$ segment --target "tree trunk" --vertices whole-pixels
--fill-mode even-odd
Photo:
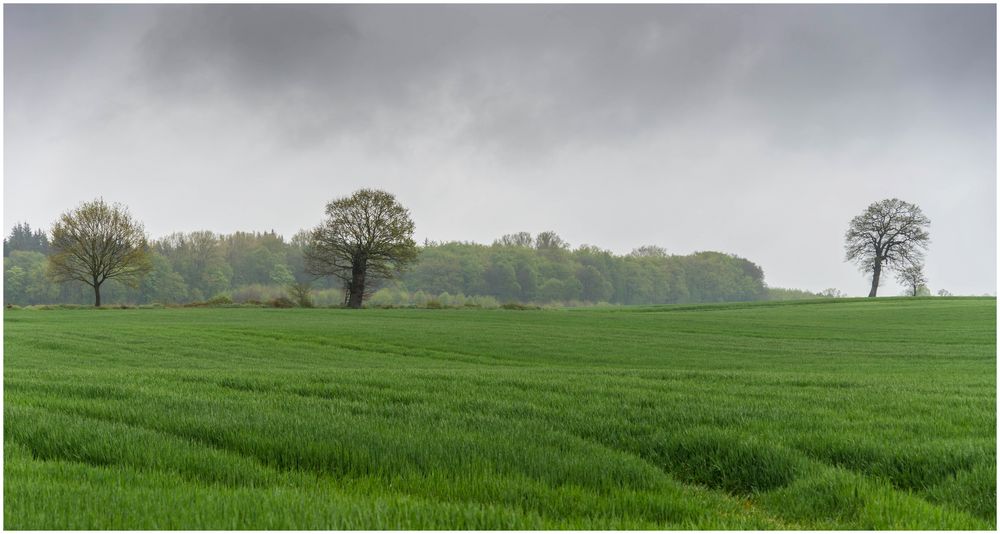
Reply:
[[[100,284],[94,284],[93,289],[94,287],[95,297],[95,307],[100,307],[101,305],[100,286]]]
[[[350,285],[350,293],[348,303],[348,308],[361,309],[365,285],[366,262],[362,261],[356,261],[352,267],[352,279]]]
[[[881,258],[876,258],[874,266],[873,274],[872,283],[871,289],[868,297],[876,297],[882,267],[881,262],[882,264]]]

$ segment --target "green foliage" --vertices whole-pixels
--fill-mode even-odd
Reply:
[[[490,247],[467,243],[428,244],[421,248],[418,262],[400,279],[410,291],[421,290],[436,294],[441,292],[488,295],[503,301],[546,303],[579,301],[591,303],[650,304],[760,300],[767,298],[762,269],[743,258],[713,252],[698,253],[690,256],[670,256],[660,247],[644,247],[627,256],[618,256],[594,247],[582,246],[573,251],[567,250],[563,241],[554,235],[545,235],[543,247],[532,248],[526,245],[528,233],[506,235]]]
[[[95,306],[101,306],[101,287],[106,281],[113,280],[134,288],[152,268],[149,252],[149,246],[142,223],[133,217],[125,206],[118,204],[108,204],[102,198],[80,204],[77,208],[63,213],[53,225],[46,273],[57,283],[83,283],[93,288],[95,295]]]
[[[519,298],[522,288],[518,282],[516,273],[513,265],[511,261],[503,259],[495,258],[484,274],[484,280],[488,288],[489,293],[502,300],[513,300]]]
[[[292,284],[295,282],[295,278],[288,266],[279,262],[272,267],[269,278],[272,282],[278,285],[287,286]]]
[[[311,284],[307,282],[296,282],[293,277],[292,281],[287,284],[287,287],[292,299],[298,306],[306,308],[314,307],[314,303],[311,296],[312,290]]]
[[[634,304],[660,304],[774,299],[780,291],[765,288],[762,269],[745,259],[720,253],[702,253],[686,256],[669,255],[660,247],[643,247],[624,257],[586,244],[571,251],[557,235],[543,232],[540,249],[529,233],[507,235],[492,246],[470,243],[430,243],[418,248],[418,260],[397,280],[378,280],[368,286],[374,306],[423,306],[432,297],[446,307],[478,306],[496,307],[500,301],[551,305]],[[338,279],[313,277],[306,272],[302,255],[309,237],[301,232],[288,242],[274,233],[237,232],[227,236],[201,231],[173,234],[152,243],[151,271],[136,288],[111,281],[101,294],[106,302],[137,304],[175,304],[204,301],[219,293],[229,293],[235,302],[267,302],[284,295],[306,308],[309,302],[321,307],[340,306],[346,301],[344,287]],[[46,280],[37,280],[28,292],[25,280],[35,280],[22,251],[14,251],[21,259],[5,263],[6,302],[24,305],[59,302],[84,304],[94,297],[77,284],[59,287]]]
[[[541,308],[535,306],[530,306],[518,303],[512,302],[501,304],[500,308],[506,310],[514,310],[518,311],[531,310],[537,310]]]
[[[272,300],[268,303],[271,307],[276,308],[292,308],[296,307],[296,303],[290,299],[286,297],[279,297]]]
[[[10,529],[374,529],[942,529],[993,530],[996,523],[996,299],[897,298],[513,312],[474,309],[334,310],[238,308],[128,309],[9,309],[5,311],[4,443],[5,526]]]
[[[266,302],[285,295],[284,288],[275,285],[255,284],[250,284],[234,289],[231,293],[232,300],[237,303],[254,302]]]
[[[585,301],[594,302],[599,302],[608,300],[613,293],[614,287],[596,267],[592,265],[583,265],[576,271],[576,277],[580,285],[579,298]]]
[[[15,251],[19,251],[38,252],[44,254],[49,253],[49,242],[47,234],[41,229],[32,230],[29,224],[25,223],[17,223],[12,229],[11,234],[3,240],[3,253],[5,258]]]
[[[17,303],[23,305],[56,303],[59,299],[59,287],[52,283],[46,276],[46,258],[41,252],[23,251],[13,251],[4,258],[4,302],[9,303]]]
[[[419,308],[461,308],[465,307],[478,308],[496,308],[500,306],[499,302],[494,298],[489,296],[467,296],[461,293],[453,294],[446,292],[435,295],[421,291],[412,293],[401,287],[395,286],[381,289],[374,293],[368,301],[368,306],[378,308],[414,307]]]
[[[810,299],[819,298],[833,295],[819,294],[804,290],[772,287],[766,288],[767,298],[766,300],[776,301],[791,300]],[[832,289],[826,291],[837,291]]]
[[[909,296],[929,296],[930,292],[926,285],[928,280],[923,271],[923,265],[918,263],[914,263],[898,269],[896,275],[899,283],[904,287],[909,289]]]
[[[388,192],[372,189],[360,189],[350,196],[336,199],[328,203],[325,210],[326,219],[311,232],[303,249],[305,270],[314,276],[329,276],[341,281],[349,294],[347,306],[360,309],[364,298],[377,283],[395,278],[417,258],[416,244],[413,240],[414,224],[407,210]]]
[[[188,287],[183,277],[178,273],[174,271],[169,259],[162,255],[154,252],[150,256],[152,264],[152,270],[143,280],[139,289],[140,294],[136,300],[141,302],[172,303],[180,303],[188,301]]]
[[[204,302],[208,305],[220,305],[233,304],[233,301],[230,295],[223,293],[214,296],[206,301]]]

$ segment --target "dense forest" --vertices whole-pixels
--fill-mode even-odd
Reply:
[[[642,247],[624,256],[586,244],[573,249],[554,232],[543,232],[534,237],[525,232],[503,236],[491,245],[457,242],[442,243],[426,242],[419,248],[418,261],[397,279],[383,281],[371,290],[368,306],[440,305],[489,307],[507,303],[581,305],[602,303],[617,304],[651,304],[738,301],[815,297],[814,293],[766,287],[762,268],[747,259],[718,252],[699,252],[688,255],[672,255],[657,246]],[[219,234],[201,231],[173,234],[151,242],[153,270],[134,288],[110,280],[105,289],[107,303],[148,304],[179,304],[195,302],[273,302],[279,299],[294,299],[294,287],[309,287],[309,300],[317,306],[341,305],[345,292],[334,278],[315,278],[304,271],[302,251],[307,236],[301,232],[288,241],[274,232]],[[55,284],[46,275],[47,233],[19,223],[4,241],[4,301],[9,304],[24,305],[57,303],[92,304],[92,289],[81,284]]]

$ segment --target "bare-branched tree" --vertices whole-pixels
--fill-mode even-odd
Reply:
[[[526,232],[519,232],[512,234],[507,234],[494,241],[494,245],[498,246],[521,247],[529,248],[534,245],[534,241],[530,233]]]
[[[869,297],[876,296],[883,267],[894,269],[899,269],[922,262],[923,255],[929,243],[929,234],[926,227],[931,223],[918,206],[894,198],[880,201],[871,205],[861,214],[853,218],[845,235],[846,260],[856,262],[863,271],[872,273],[872,282]]]
[[[901,269],[897,273],[897,281],[901,284],[908,288],[911,296],[917,296],[924,287],[928,281],[923,271],[923,265],[917,264],[913,264]]]
[[[108,279],[117,279],[134,287],[152,268],[147,240],[142,223],[132,217],[124,205],[107,203],[102,199],[81,204],[74,210],[62,214],[52,227],[51,253],[48,259],[48,272],[51,278],[58,282],[80,281],[92,287],[95,295],[95,308],[101,305],[100,287]]]
[[[347,306],[360,309],[367,288],[372,287],[375,281],[394,277],[416,259],[417,251],[413,237],[414,225],[407,209],[398,203],[393,195],[380,190],[362,189],[350,196],[331,201],[326,207],[327,219],[313,230],[303,253],[306,271],[317,276],[334,276],[344,281],[347,294]]]

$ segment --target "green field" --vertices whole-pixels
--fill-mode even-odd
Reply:
[[[996,526],[996,299],[933,298],[823,301],[802,303],[524,311],[492,310],[177,309],[7,310],[4,315],[4,522],[7,529],[423,529],[516,529],[851,528],[992,529]]]

